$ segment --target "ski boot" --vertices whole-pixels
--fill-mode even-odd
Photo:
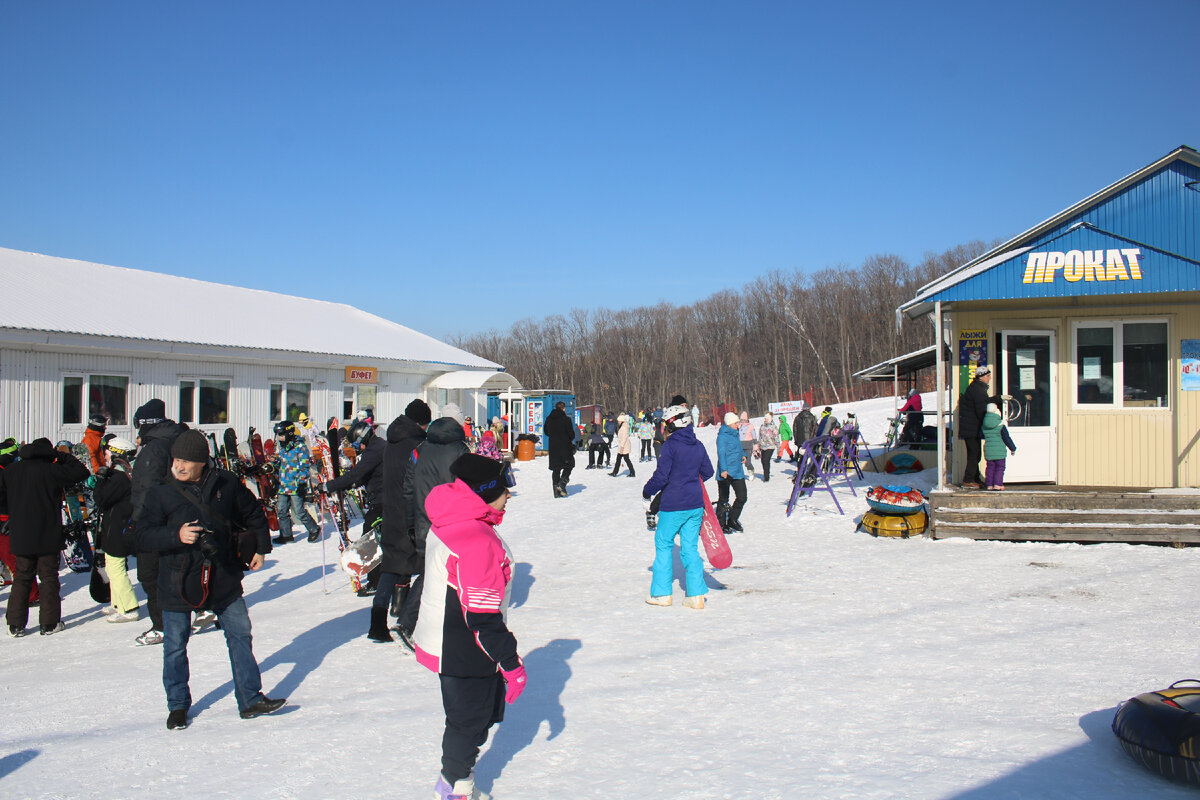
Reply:
[[[719,503],[715,508],[715,512],[720,526],[723,532],[727,533],[729,532],[728,521],[728,517],[730,506],[726,503]]]

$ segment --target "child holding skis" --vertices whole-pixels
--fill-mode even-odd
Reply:
[[[513,703],[526,687],[526,676],[515,638],[506,625],[513,562],[510,550],[493,528],[502,522],[512,480],[508,464],[467,452],[449,466],[455,482],[434,487],[424,502],[431,524],[426,544],[425,580],[421,596],[421,611],[414,634],[417,661],[439,675],[446,725],[442,740],[442,769],[434,788],[438,800],[472,800],[481,796],[474,787],[473,767],[491,726],[503,720],[505,703]]]
[[[1003,420],[998,406],[994,403],[988,403],[981,427],[984,443],[984,456],[986,461],[985,484],[987,490],[1004,491],[1003,479],[1006,463],[1007,452],[1016,453],[1016,447]]]

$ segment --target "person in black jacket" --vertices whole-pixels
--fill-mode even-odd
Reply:
[[[428,426],[425,439],[410,456],[410,463],[406,472],[403,492],[404,526],[412,531],[415,549],[415,561],[420,575],[414,583],[398,616],[397,630],[406,647],[412,648],[412,636],[418,619],[425,572],[426,540],[431,525],[425,502],[433,487],[456,480],[449,467],[462,455],[469,452],[462,424],[450,417],[440,417]]]
[[[268,526],[260,503],[234,474],[210,466],[207,440],[201,432],[188,430],[178,436],[171,449],[172,462],[171,475],[164,484],[149,488],[135,532],[141,551],[160,553],[159,591],[164,627],[164,658],[163,681],[168,703],[167,729],[186,729],[191,702],[187,645],[191,632],[191,611],[201,608],[214,611],[225,635],[233,677],[234,691],[241,718],[248,719],[277,710],[286,701],[263,696],[260,671],[252,651],[250,621],[242,590],[243,567],[235,547],[235,530],[244,529],[253,535],[256,550],[247,567],[257,571],[272,550]]]
[[[565,411],[565,402],[559,401],[544,421],[543,430],[548,442],[548,466],[552,473],[552,481],[554,497],[559,498],[569,496],[566,487],[575,462],[574,453],[575,426]]]
[[[423,565],[417,562],[415,541],[412,531],[405,523],[403,488],[412,453],[425,439],[432,412],[424,401],[417,399],[409,403],[403,415],[396,418],[387,429],[387,443],[383,458],[383,519],[382,524],[380,577],[372,607],[368,637],[377,642],[394,641],[386,626],[389,601],[397,617],[407,598],[412,575],[423,572]]]
[[[358,486],[366,486],[366,506],[364,511],[363,535],[369,535],[380,523],[383,513],[383,460],[386,444],[375,435],[373,422],[367,418],[353,423],[342,441],[351,445],[357,453],[357,459],[353,467],[336,479],[318,485],[318,491],[324,493],[343,491]],[[368,583],[360,588],[359,596],[366,597],[375,594],[381,570],[377,567],[368,574]]]
[[[141,512],[148,489],[164,482],[170,474],[171,462],[170,449],[175,440],[188,427],[165,418],[165,405],[161,399],[152,399],[136,410],[134,420],[137,427],[140,452],[131,475],[131,520],[136,522]],[[138,551],[137,555],[137,577],[147,597],[147,608],[153,627],[135,638],[140,645],[160,644],[163,639],[163,624],[158,595],[159,556],[156,552]]]
[[[982,424],[989,400],[989,392],[991,373],[987,366],[981,366],[976,369],[975,376],[960,399],[958,427],[958,438],[963,440],[966,448],[966,462],[962,482],[964,488],[984,488],[982,476],[979,471],[979,462],[982,455]]]
[[[20,448],[19,460],[0,471],[0,513],[8,513],[9,542],[16,565],[6,613],[10,636],[24,636],[28,618],[30,590],[36,573],[40,586],[39,622],[43,636],[65,629],[61,619],[61,602],[58,572],[60,553],[64,545],[64,532],[62,522],[63,490],[88,478],[89,469],[71,454],[57,451],[48,439],[40,438]]]
[[[112,603],[103,610],[108,622],[118,623],[137,621],[139,604],[128,576],[126,559],[132,552],[124,534],[132,513],[130,463],[136,455],[136,445],[119,436],[104,441],[100,451],[104,464],[89,480],[96,505],[101,515],[100,546],[104,554],[105,571],[109,578]]]

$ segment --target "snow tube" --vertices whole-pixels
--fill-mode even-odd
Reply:
[[[1136,696],[1120,705],[1112,723],[1112,729],[1126,752],[1145,767],[1167,778],[1200,786],[1200,680],[1187,679],[1173,683],[1169,688]]]
[[[924,533],[928,526],[928,515],[923,509],[918,509],[915,513],[899,514],[886,514],[874,511],[869,511],[864,514],[857,529],[864,529],[873,536],[877,536],[907,538]]]
[[[866,499],[868,504],[874,511],[888,514],[899,515],[912,514],[924,509],[925,497],[921,492],[908,486],[892,486],[877,486],[872,488],[867,492]]]
[[[889,457],[885,465],[885,471],[891,474],[900,474],[923,471],[924,467],[920,460],[907,451],[900,453],[896,453]]]

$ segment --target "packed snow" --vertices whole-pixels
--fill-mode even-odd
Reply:
[[[838,490],[845,516],[821,493],[785,518],[791,466],[773,463],[771,482],[752,481],[741,534],[731,536],[734,567],[708,574],[708,608],[684,609],[677,581],[673,607],[646,606],[653,549],[639,494],[654,465],[635,462],[636,479],[586,469],[587,454],[578,457],[568,499],[554,499],[544,458],[515,464],[518,483],[501,530],[518,560],[509,621],[524,654],[530,686],[493,731],[477,766],[477,784],[500,800],[674,798],[1184,798],[1195,793],[1148,772],[1125,755],[1109,728],[1118,702],[1197,675],[1194,599],[1200,582],[1200,549],[1106,544],[1089,545],[876,538],[855,530],[866,487],[885,480],[871,472],[854,497],[844,484]],[[366,640],[369,600],[357,598],[336,565],[336,547],[301,541],[278,548],[245,583],[266,694],[289,698],[281,713],[248,721],[237,716],[223,636],[211,628],[191,641],[192,726],[167,732],[160,648],[132,642],[149,623],[108,624],[88,595],[87,576],[63,572],[65,633],[4,640],[0,653],[5,726],[0,736],[0,793],[6,798],[429,798],[438,772],[442,718],[437,680],[400,647]],[[894,403],[889,399],[854,404],[869,438],[878,442]],[[937,478],[929,469],[902,482],[927,490]],[[701,428],[698,436],[713,450],[716,428]]]

